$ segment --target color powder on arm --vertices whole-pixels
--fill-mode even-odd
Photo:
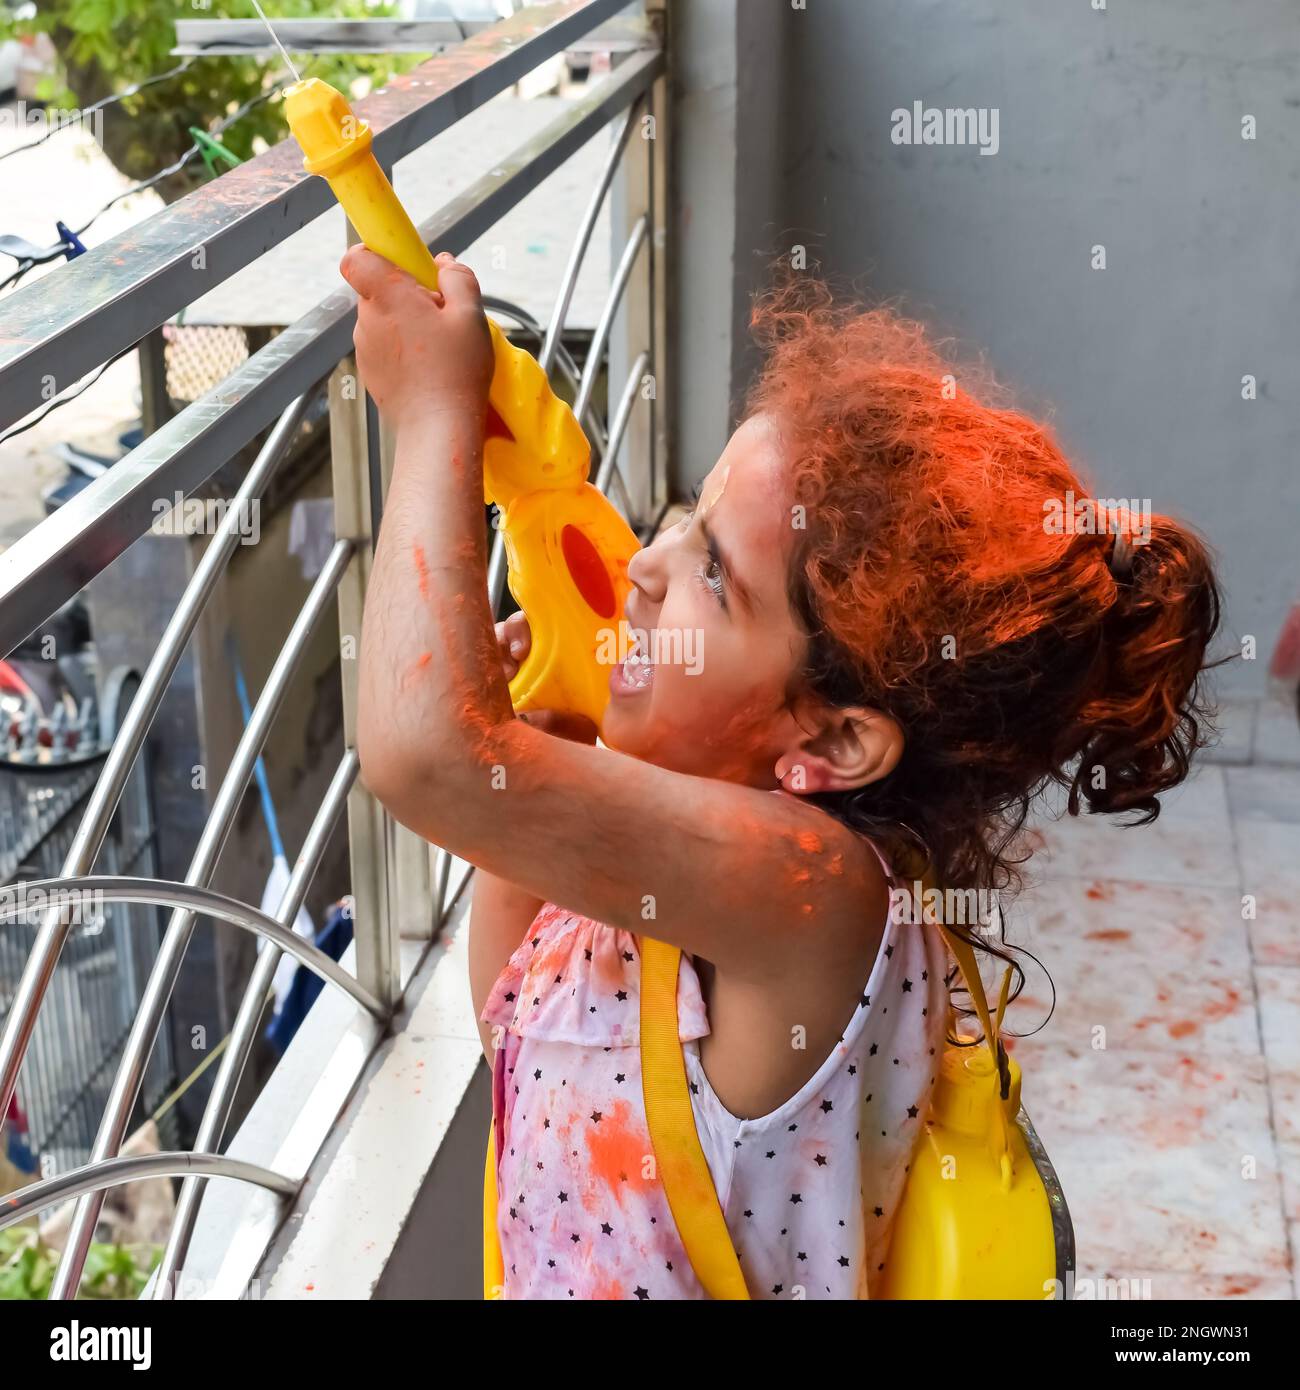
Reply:
[[[413,546],[414,561],[418,578],[419,588],[422,598],[427,600],[429,596],[429,573],[427,561],[422,547],[418,543]]]

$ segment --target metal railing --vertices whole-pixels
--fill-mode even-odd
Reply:
[[[161,943],[161,922],[156,908],[124,903],[84,910],[60,957],[53,984],[33,1035],[22,1096],[29,1150],[40,1155],[46,1176],[86,1162],[108,1094],[111,1069],[141,1002],[144,985]],[[101,755],[66,765],[55,763],[17,768],[0,763],[0,896],[17,893],[16,884],[57,875],[104,763]],[[98,858],[100,872],[151,877],[155,874],[156,831],[144,759],[133,767]],[[0,1018],[9,1013],[25,964],[35,942],[37,927],[15,921],[0,929]],[[154,1111],[178,1082],[171,1038],[164,1030],[156,1041],[142,1085],[141,1098],[146,1114]]]
[[[302,1179],[218,1153],[277,963],[286,951],[384,1022],[401,1001],[398,933],[431,939],[468,873],[391,821],[356,779],[354,662],[342,662],[345,750],[273,916],[211,890],[212,875],[259,755],[312,631],[334,607],[345,639],[357,634],[393,445],[370,403],[346,389],[356,298],[339,288],[0,557],[0,651],[8,651],[148,530],[158,498],[190,493],[270,424],[270,432],[197,567],[149,662],[56,877],[31,888],[94,892],[106,901],[163,905],[173,912],[122,1055],[89,1163],[8,1195],[0,1217],[2,1227],[73,1196],[78,1204],[50,1296],[74,1298],[107,1187],[171,1174],[185,1179],[153,1297],[174,1296],[207,1179],[233,1177],[292,1199]],[[648,523],[664,500],[661,393],[638,389],[659,368],[665,274],[663,14],[661,0],[645,0],[645,15],[620,25],[619,57],[611,73],[419,227],[433,249],[463,250],[582,146],[617,122],[617,129],[564,271],[554,310],[545,326],[499,298],[486,301],[573,391],[603,488],[617,483],[632,523]],[[181,655],[240,539],[240,517],[262,496],[317,394],[329,386],[336,542],[283,644],[212,803],[184,883],[92,873],[97,853]],[[331,206],[326,184],[303,173],[295,142],[287,140],[7,300],[0,309],[0,428],[38,406],[47,373],[61,386],[116,355]],[[240,1004],[192,1153],[119,1156],[133,1104],[198,915],[267,937]],[[559,0],[526,8],[471,35],[359,105],[374,130],[374,152],[385,169],[628,6],[628,0]],[[347,809],[356,949],[355,977],[291,929],[333,829]],[[560,339],[576,279],[602,205],[620,170],[627,237],[581,373]],[[67,911],[46,911],[0,1034],[0,1116],[4,1115],[71,927]],[[608,392],[613,418],[599,419],[594,390],[619,314],[626,328],[617,342],[631,368]],[[490,570],[493,598],[501,595],[505,569],[498,543]]]

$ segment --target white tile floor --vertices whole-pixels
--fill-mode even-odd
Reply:
[[[1080,1278],[1147,1279],[1153,1297],[1295,1298],[1295,1259],[1300,1250],[1300,735],[1294,714],[1279,703],[1231,708],[1219,753],[1169,798],[1155,825],[1122,830],[1107,818],[1039,819],[1040,851],[1029,864],[1034,882],[1008,913],[1008,937],[1040,958],[1056,983],[1056,1014],[1040,1033],[1013,1044],[1024,1071],[1024,1100],[1060,1176],[1075,1223]],[[1047,977],[1030,964],[1029,985],[1007,1024],[1024,1033],[1042,1020],[1052,999]]]

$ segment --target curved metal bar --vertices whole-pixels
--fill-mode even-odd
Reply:
[[[63,876],[83,874],[93,866],[125,785],[188,640],[209,597],[242,536],[240,529],[246,508],[258,499],[278,466],[318,388],[294,399],[277,420],[203,555],[159,641],[104,764],[62,866]],[[0,1132],[36,1023],[37,1013],[51,981],[71,925],[52,912],[42,922],[0,1034]]]
[[[649,229],[649,214],[644,212],[634,225],[623,250],[590,347],[574,407],[575,414],[581,419],[590,401],[605,346],[637,256],[648,235]]]
[[[201,834],[186,877],[186,887],[205,887],[213,872],[260,753],[299,660],[316,625],[332,601],[354,549],[354,542],[344,538],[335,543],[288,635],[235,750]],[[183,909],[174,912],[151,972],[112,1084],[91,1156],[95,1162],[114,1155],[122,1142],[152,1048],[193,931],[193,912]],[[92,1192],[79,1200],[69,1236],[52,1284],[51,1299],[74,1298],[103,1197]]]
[[[0,1229],[17,1224],[38,1211],[72,1198],[139,1180],[198,1174],[208,1177],[224,1177],[255,1184],[287,1198],[293,1197],[299,1189],[299,1183],[262,1166],[220,1154],[165,1151],[154,1154],[116,1157],[91,1163],[7,1194],[0,1205]]]
[[[608,443],[597,475],[596,486],[603,493],[608,494],[611,481],[616,477],[627,498],[626,488],[622,475],[615,462],[618,450],[631,417],[643,373],[649,362],[649,353],[643,349],[634,362],[628,376],[611,425]]]
[[[639,99],[629,107],[623,127],[610,148],[600,178],[592,192],[564,271],[556,301],[538,359],[544,371],[549,371],[563,328],[580,269],[603,202],[637,119],[643,100]]]
[[[92,875],[44,880],[23,884],[26,891],[61,897],[65,903],[93,893],[103,900],[171,907],[192,917],[198,915],[213,917],[267,938],[279,949],[292,955],[324,980],[342,989],[360,1006],[382,1023],[388,1016],[388,1011],[380,1000],[333,959],[285,925],[256,908],[208,888],[156,879],[108,875]],[[0,906],[0,921],[15,918],[32,909],[20,905]]]
[[[242,1000],[194,1141],[196,1150],[214,1152],[220,1148],[239,1081],[257,1036],[267,996],[283,952],[273,940],[259,955]],[[275,914],[277,923],[284,929],[291,930],[359,771],[359,760],[355,749],[349,749],[342,759],[309,830]],[[203,1194],[205,1179],[194,1175],[183,1182],[166,1247],[155,1275],[151,1298],[162,1301],[173,1296],[173,1286],[186,1255]]]

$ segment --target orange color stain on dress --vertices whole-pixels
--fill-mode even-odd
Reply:
[[[635,1120],[630,1103],[625,1100],[618,1100],[611,1111],[604,1112],[600,1121],[587,1127],[584,1133],[588,1156],[589,1172],[595,1180],[607,1187],[621,1207],[624,1192],[628,1190],[647,1190],[653,1183],[643,1176],[643,1165],[651,1149],[649,1137]]]

